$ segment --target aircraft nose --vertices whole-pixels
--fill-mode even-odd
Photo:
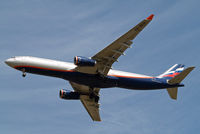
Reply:
[[[15,58],[10,58],[6,60],[5,61],[5,62],[8,66],[13,67],[14,66]]]

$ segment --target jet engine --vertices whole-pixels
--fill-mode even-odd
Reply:
[[[59,95],[61,99],[73,100],[77,100],[80,99],[80,94],[78,92],[74,92],[69,90],[63,89],[61,89]]]
[[[96,62],[95,60],[88,58],[80,56],[75,56],[74,59],[74,64],[78,66],[87,66],[91,67],[95,66]]]

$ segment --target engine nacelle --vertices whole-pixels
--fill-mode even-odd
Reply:
[[[74,64],[78,66],[87,66],[91,67],[95,66],[96,62],[95,60],[80,56],[75,56],[74,59]]]
[[[74,92],[69,90],[61,89],[59,94],[60,98],[70,100],[76,100],[80,99],[80,94],[78,92]]]

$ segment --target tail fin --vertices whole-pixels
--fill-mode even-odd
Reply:
[[[173,66],[165,72],[159,76],[157,77],[161,78],[170,79],[179,74],[184,70],[184,66],[186,65],[180,64],[176,64]]]
[[[168,83],[171,84],[175,84],[180,83],[192,70],[196,67],[189,67],[187,68],[177,75],[169,80]]]
[[[192,70],[196,67],[189,67],[184,70],[184,65],[180,64],[176,64],[164,73],[159,76],[159,78],[163,78],[167,79],[168,84],[179,84]],[[177,99],[178,87],[173,87],[175,88],[167,88],[168,93],[171,98],[176,100]]]

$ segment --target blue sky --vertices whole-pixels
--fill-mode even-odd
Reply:
[[[63,134],[67,133],[74,134],[78,133],[115,134],[130,134],[134,133],[141,134],[153,134],[157,133],[168,134],[174,133],[179,134],[197,133],[200,132],[200,111],[199,102],[200,98],[199,81],[199,64],[200,58],[199,54],[200,48],[199,43],[200,27],[199,8],[200,2],[197,0],[179,0],[175,1],[153,0],[128,0],[124,1],[120,0],[90,0],[81,1],[76,0],[66,1],[62,0],[58,1],[54,0],[24,0],[12,1],[0,0],[0,15],[1,19],[0,24],[0,82],[0,132],[6,134],[14,133],[17,134],[41,134],[45,133],[52,134]],[[60,79],[30,74],[25,78],[21,78],[21,72],[15,70],[5,65],[4,60],[12,56],[18,56],[27,55],[65,61],[72,62],[74,56],[79,55],[90,57],[102,49],[152,13],[156,15],[152,21],[134,40],[133,48],[126,51],[126,56],[121,57],[118,63],[113,64],[115,69],[150,75],[158,75],[176,63],[180,63],[190,66],[196,66],[196,69],[183,81],[186,86],[179,90],[178,100],[174,101],[169,98],[166,90],[145,91],[129,90],[116,88],[104,89],[101,90],[101,112],[102,122],[93,122],[79,101],[69,101],[61,100],[58,96],[59,90],[63,88],[68,89],[72,89],[68,82]]]

